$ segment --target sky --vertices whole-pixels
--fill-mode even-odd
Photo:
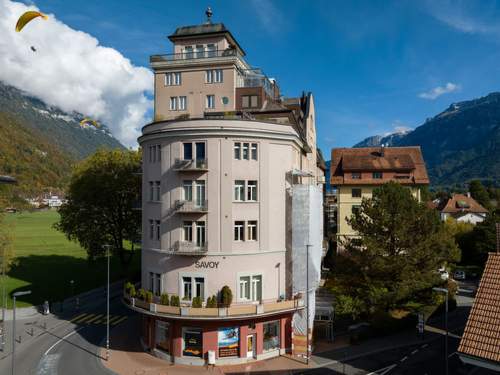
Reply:
[[[318,143],[326,157],[333,147],[349,147],[369,136],[415,128],[453,103],[483,96],[500,89],[500,1],[473,1],[429,0],[413,1],[259,0],[237,1],[216,0],[204,1],[115,0],[97,1],[38,0],[25,3],[51,15],[49,21],[36,20],[22,32],[0,40],[0,80],[6,80],[66,110],[79,110],[109,123],[112,131],[123,143],[133,146],[142,126],[151,118],[152,75],[149,66],[149,55],[172,52],[167,38],[178,26],[198,24],[205,21],[204,11],[209,4],[213,11],[213,22],[223,22],[247,53],[247,61],[253,66],[262,68],[269,77],[276,78],[284,96],[298,96],[304,91],[311,91],[315,97]],[[10,11],[11,15],[0,19],[0,35],[12,32],[15,12],[27,6],[7,0],[0,0],[0,14]],[[34,64],[25,48],[32,43],[40,47]]]

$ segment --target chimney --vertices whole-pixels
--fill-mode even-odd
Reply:
[[[385,144],[381,144],[381,148],[380,153],[381,157],[384,157],[385,155]]]
[[[468,198],[471,198],[471,193],[468,191],[466,194]]]

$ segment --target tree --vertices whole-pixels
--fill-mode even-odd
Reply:
[[[491,209],[490,197],[487,190],[486,189],[479,180],[473,180],[469,182],[469,191],[471,194],[472,198],[473,198],[484,207],[487,209]]]
[[[127,252],[124,247],[124,241],[137,241],[140,237],[140,212],[132,208],[140,196],[141,186],[141,177],[137,174],[141,165],[141,157],[139,152],[123,150],[100,150],[77,166],[71,177],[67,194],[67,203],[60,208],[60,221],[54,226],[59,230],[65,233],[68,239],[78,241],[82,247],[86,249],[88,255],[91,260],[104,255],[103,244],[110,244],[113,253],[119,256],[122,264],[126,264],[131,260],[132,252]]]
[[[413,302],[428,300],[432,287],[441,281],[437,270],[447,262],[458,261],[460,254],[453,237],[443,226],[436,211],[428,208],[413,197],[410,190],[394,182],[390,182],[374,190],[372,199],[363,199],[360,209],[354,212],[348,222],[360,237],[343,241],[344,250],[337,255],[333,281],[337,294],[341,296],[338,300],[346,302],[346,306],[339,306],[340,310],[344,310],[351,315],[371,315],[378,311],[386,311]]]

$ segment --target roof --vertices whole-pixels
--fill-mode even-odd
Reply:
[[[178,27],[173,34],[169,35],[168,38],[173,42],[177,40],[197,37],[204,36],[213,36],[222,35],[226,36],[229,41],[238,48],[242,55],[246,55],[244,51],[228,29],[227,29],[223,23],[206,23],[204,24]]]
[[[500,362],[500,253],[490,253],[486,265],[478,290],[477,294],[470,313],[458,350],[459,353],[489,361]]]
[[[352,184],[361,185],[359,184],[378,185],[392,179],[385,178],[381,179],[363,178],[355,180],[344,179],[345,172],[389,172],[410,174],[412,178],[406,179],[395,179],[393,180],[403,184],[429,184],[429,179],[421,150],[419,146],[410,147],[377,147],[355,148],[340,148],[332,150],[331,167],[331,184],[335,185]]]
[[[463,194],[453,194],[444,207],[440,212],[445,213],[453,214],[466,212],[477,213],[488,213],[488,210],[486,209],[475,200],[473,198]]]

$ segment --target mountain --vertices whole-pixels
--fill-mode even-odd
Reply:
[[[500,93],[493,93],[481,98],[452,104],[446,110],[434,117],[427,119],[425,123],[404,135],[390,138],[382,138],[370,137],[359,143],[353,147],[362,147],[369,144],[377,146],[383,143],[392,146],[421,146],[431,180],[432,186],[442,186],[463,185],[472,179],[478,179],[491,182],[497,186],[500,186]]]
[[[62,190],[70,175],[72,166],[77,161],[86,157],[102,147],[111,148],[125,148],[122,144],[113,137],[105,125],[98,129],[93,126],[80,127],[79,121],[85,117],[77,113],[67,113],[47,105],[41,101],[28,95],[13,87],[5,85],[0,82],[0,174],[12,175],[17,178],[19,184],[12,188],[14,195],[34,195],[49,190]]]
[[[360,142],[352,147],[374,147],[383,145],[390,146],[396,143],[410,132],[409,130],[403,131],[397,132],[382,136],[378,135],[369,137]]]
[[[79,123],[85,116],[76,112],[70,113],[63,112],[57,108],[46,105],[45,103],[24,93],[16,88],[4,84],[0,82],[0,112],[8,113],[14,116],[21,124],[29,129],[46,136],[52,144],[76,159],[81,159],[91,154],[100,147],[119,148],[125,147],[120,142],[113,137],[105,125],[101,128],[97,129],[92,126],[82,128]]]

